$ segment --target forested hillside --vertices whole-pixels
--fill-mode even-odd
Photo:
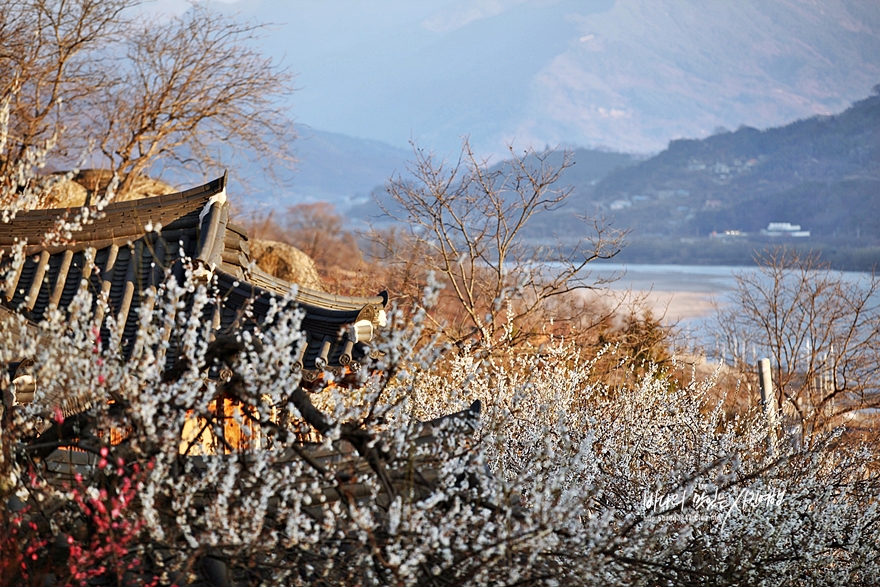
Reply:
[[[679,140],[671,142],[668,149],[637,166],[612,173],[597,185],[591,199],[614,215],[621,225],[631,226],[639,236],[707,236],[714,231],[736,230],[754,232],[766,227],[769,222],[791,222],[811,231],[812,237],[824,242],[830,239],[852,239],[875,245],[880,237],[876,197],[880,180],[880,96],[873,95],[838,115],[815,117],[764,131],[744,126],[734,132],[722,132],[704,140]]]

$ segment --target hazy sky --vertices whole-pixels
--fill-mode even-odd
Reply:
[[[705,137],[719,127],[780,125],[805,116],[834,113],[866,95],[880,80],[880,2],[873,0],[373,0],[213,0],[215,8],[273,24],[263,41],[264,48],[297,74],[293,117],[302,125],[403,146],[412,138],[431,149],[454,150],[465,134],[484,152],[501,151],[505,143],[598,146],[641,152],[659,151],[674,137]],[[149,11],[185,11],[184,0],[158,0]]]

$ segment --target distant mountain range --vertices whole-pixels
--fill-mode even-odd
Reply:
[[[579,148],[577,149],[557,149],[544,152],[542,156],[547,166],[558,168],[567,154],[570,158],[570,166],[562,173],[560,185],[554,187],[572,187],[573,194],[568,203],[559,209],[535,215],[530,221],[526,236],[555,242],[557,236],[565,237],[582,230],[583,226],[572,215],[572,209],[582,207],[585,201],[582,195],[594,193],[595,187],[601,179],[613,172],[620,172],[638,163],[642,158],[634,155],[601,150]],[[383,185],[378,185],[372,190],[370,200],[347,209],[347,215],[354,226],[368,223],[379,227],[391,221],[383,212],[383,208],[394,212],[397,207],[386,192]],[[538,162],[527,159],[527,166],[537,166]],[[492,168],[496,169],[505,163],[500,159]],[[594,215],[587,211],[585,215],[590,216]],[[381,202],[381,208],[376,202]]]
[[[581,239],[585,228],[577,216],[603,217],[616,228],[630,231],[629,244],[620,259],[629,262],[748,264],[757,250],[780,243],[818,251],[838,268],[865,270],[880,262],[880,95],[876,94],[856,103],[840,114],[814,117],[765,131],[745,126],[701,139],[674,140],[665,151],[647,159],[619,153],[577,149],[571,152],[575,163],[563,176],[561,182],[574,188],[566,207],[534,217],[527,234],[530,238],[545,243]],[[771,223],[788,223],[810,233],[807,238],[773,237],[761,233]],[[349,211],[352,217],[376,216],[376,206],[368,202]],[[562,151],[553,154],[547,162],[558,166]]]
[[[295,159],[290,168],[276,167],[275,171],[279,181],[273,183],[263,172],[262,163],[241,158],[230,170],[230,197],[237,212],[247,216],[254,213],[264,214],[270,211],[279,212],[298,203],[321,201],[331,202],[340,212],[372,200],[370,194],[378,186],[382,186],[393,174],[406,172],[406,164],[412,157],[412,151],[391,146],[383,142],[319,130],[303,125],[296,125],[297,138],[291,148]],[[171,178],[170,180],[184,185],[187,179]]]
[[[569,145],[642,153],[659,152],[675,137],[705,138],[722,126],[732,129],[743,123],[760,129],[813,115],[839,112],[880,82],[880,4],[875,0],[550,0],[335,0],[251,0],[213,6],[275,24],[260,41],[269,53],[281,57],[297,76],[293,116],[315,128],[378,140],[405,149],[409,138],[443,153],[455,152],[464,134],[479,153],[503,153],[506,142],[515,141],[518,146]]]
[[[583,226],[576,216],[604,216],[617,228],[629,230],[631,243],[621,258],[631,261],[694,263],[749,263],[758,243],[778,242],[760,236],[770,222],[786,222],[810,232],[810,238],[797,241],[803,247],[821,249],[826,257],[840,267],[864,269],[880,262],[880,95],[874,94],[836,115],[818,116],[763,130],[745,126],[705,138],[673,140],[667,149],[650,158],[599,150],[574,149],[571,153],[575,163],[560,180],[575,189],[567,206],[535,218],[527,236],[540,241],[570,240],[583,236]],[[302,127],[296,147],[300,161],[287,196],[269,195],[263,200],[275,207],[300,201],[329,200],[353,222],[370,219],[382,221],[372,195],[382,198],[386,179],[405,170],[413,153],[377,142]],[[549,163],[558,164],[561,150],[552,155]]]

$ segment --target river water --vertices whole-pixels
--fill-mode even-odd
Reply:
[[[614,280],[607,286],[618,295],[630,291],[645,297],[645,302],[652,310],[655,316],[662,317],[665,323],[693,322],[711,315],[713,311],[713,302],[724,304],[725,295],[735,287],[735,273],[756,271],[754,267],[618,264],[611,263],[590,264],[591,277]]]
[[[642,297],[644,306],[650,308],[654,316],[660,318],[666,325],[675,325],[688,339],[705,343],[714,338],[711,328],[711,319],[715,312],[715,304],[724,305],[728,295],[736,285],[735,274],[757,272],[756,266],[738,266],[647,265],[635,264],[593,263],[589,265],[592,278],[617,279],[608,285],[613,297],[619,298],[629,292]],[[867,278],[869,274],[857,272],[839,272],[841,279],[856,281]]]

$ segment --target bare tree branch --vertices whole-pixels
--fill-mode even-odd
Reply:
[[[541,247],[529,241],[525,234],[526,227],[535,216],[564,205],[571,194],[571,188],[557,187],[562,174],[573,162],[567,152],[558,166],[550,165],[549,154],[530,150],[520,155],[510,148],[511,159],[491,168],[487,161],[478,158],[465,139],[459,159],[451,164],[414,145],[415,160],[409,168],[411,177],[394,177],[387,187],[396,207],[384,206],[385,213],[409,226],[406,248],[418,254],[419,267],[443,276],[462,318],[446,327],[444,332],[456,344],[473,338],[486,345],[498,343],[497,335],[506,327],[506,343],[520,342],[532,336],[549,299],[593,286],[585,267],[593,260],[613,257],[621,248],[624,234],[611,229],[600,221],[585,220],[594,236],[569,245],[558,244],[553,248]]]

